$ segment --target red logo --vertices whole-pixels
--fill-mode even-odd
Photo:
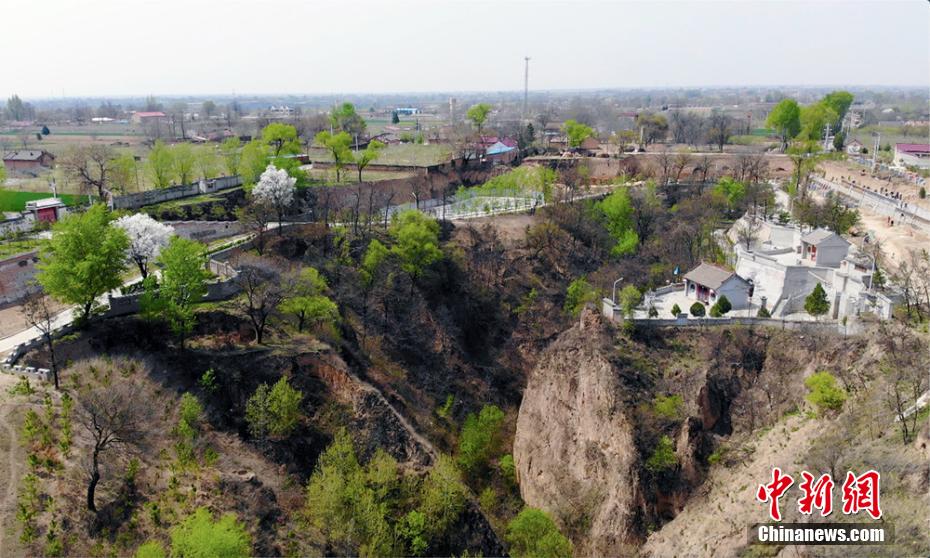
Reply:
[[[853,472],[848,472],[842,486],[843,513],[849,515],[857,514],[861,511],[868,513],[874,520],[882,517],[880,505],[880,474],[876,471],[870,470],[857,477]],[[833,512],[833,490],[835,483],[829,472],[818,477],[804,470],[801,474],[801,481],[798,487],[802,493],[798,501],[798,509],[801,514],[811,515],[818,509],[821,516],[826,517]],[[772,471],[772,481],[767,484],[759,485],[756,494],[757,501],[769,504],[769,515],[773,521],[781,521],[782,517],[779,507],[779,500],[794,483],[794,479],[776,467]]]

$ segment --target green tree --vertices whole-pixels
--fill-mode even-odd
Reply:
[[[198,171],[201,178],[208,179],[216,177],[218,172],[219,162],[216,149],[211,145],[205,145],[196,149],[195,155],[197,172]]]
[[[246,408],[246,419],[251,434],[256,437],[262,438],[266,437],[285,438],[291,435],[298,425],[302,416],[300,405],[304,397],[302,392],[290,386],[287,377],[282,376],[271,388],[265,383],[260,384],[248,401]]]
[[[667,435],[663,435],[660,439],[654,451],[646,461],[645,465],[647,470],[653,473],[658,473],[670,470],[677,466],[678,459],[674,449],[674,445],[672,441]]]
[[[843,150],[845,143],[845,134],[842,132],[837,132],[834,136],[833,142],[833,146],[835,151],[840,152]]]
[[[357,112],[355,107],[352,103],[346,102],[333,110],[330,116],[331,123],[334,129],[344,132],[351,137],[360,136],[364,133],[367,127],[365,121]]]
[[[180,184],[185,185],[191,183],[193,176],[195,166],[197,162],[197,157],[190,143],[180,143],[173,146],[171,150],[174,167],[174,173],[177,177]]]
[[[824,315],[830,310],[830,302],[828,301],[826,293],[821,284],[818,282],[812,292],[806,297],[804,307],[806,312],[812,316],[817,317]]]
[[[820,140],[823,136],[825,126],[829,124],[832,127],[836,121],[838,116],[836,112],[826,104],[821,101],[801,108],[800,116],[801,128],[801,133],[797,136],[801,139],[815,141]]]
[[[96,204],[82,214],[72,214],[53,226],[52,237],[40,250],[37,279],[47,294],[64,303],[80,305],[81,309],[80,321],[86,321],[90,316],[97,298],[122,284],[121,274],[127,268],[126,253],[129,246],[129,238],[122,229],[110,225],[114,216],[101,204]]]
[[[725,201],[728,215],[735,209],[744,198],[746,194],[746,185],[729,177],[722,177],[711,191],[722,197]]]
[[[509,554],[515,558],[570,558],[572,554],[572,544],[566,537],[561,534],[552,519],[542,510],[526,507],[508,524],[505,539],[509,546]]]
[[[681,314],[681,310],[678,304],[674,304],[671,310],[671,314],[676,318]]]
[[[230,177],[240,173],[240,169],[241,153],[240,154],[241,145],[240,140],[236,137],[231,137],[224,140],[220,147],[220,152],[223,160],[225,171]]]
[[[379,496],[389,493],[396,482],[397,472],[396,462],[382,452],[376,453],[366,472],[359,463],[350,439],[345,430],[340,430],[330,445],[321,455],[307,485],[307,502],[305,514],[309,523],[322,533],[339,554],[369,556],[404,554],[394,530],[390,528],[388,515],[391,510],[389,502]]]
[[[216,521],[206,507],[200,507],[171,530],[172,556],[178,558],[248,558],[251,554],[251,539],[245,528],[232,513],[225,514]]]
[[[775,129],[782,141],[783,147],[787,147],[788,141],[799,133],[801,129],[800,117],[801,111],[799,105],[794,99],[786,98],[779,102],[772,110],[769,114],[766,120],[766,125]]]
[[[268,165],[268,154],[266,146],[259,140],[252,140],[243,147],[239,155],[239,172],[245,184],[255,184],[266,169]]]
[[[399,258],[403,271],[410,275],[411,279],[416,282],[429,266],[443,259],[443,254],[439,247],[439,226],[436,220],[431,218],[416,210],[408,210],[394,215],[389,233],[395,243],[390,250]]]
[[[5,182],[7,175],[6,169],[4,164],[0,160],[0,187],[2,187]]]
[[[134,156],[128,152],[124,152],[112,160],[110,172],[111,178],[111,182],[115,190],[125,193],[135,190],[141,190],[139,182],[139,166]]]
[[[500,429],[503,423],[505,416],[504,412],[498,407],[494,405],[485,405],[478,414],[470,413],[466,418],[459,437],[459,449],[457,461],[464,472],[469,473],[481,470],[486,467],[493,453],[498,449],[500,442]]]
[[[573,317],[577,317],[586,303],[591,302],[596,302],[598,297],[598,291],[587,281],[584,275],[573,280],[569,285],[566,290],[565,300],[563,306],[563,310]]]
[[[300,153],[300,145],[296,128],[290,125],[281,123],[271,123],[262,130],[262,141],[271,151],[274,157],[285,155],[292,155]]]
[[[175,176],[175,165],[172,151],[162,142],[158,139],[155,143],[147,158],[147,165],[154,186],[159,189],[168,187],[171,183]]]
[[[321,131],[315,137],[314,141],[328,149],[333,160],[333,165],[336,170],[336,183],[340,182],[342,169],[347,165],[354,162],[354,157],[350,148],[352,141],[352,137],[346,132],[341,132],[333,134],[327,131]]]
[[[398,527],[398,533],[405,542],[410,552],[413,556],[419,556],[423,555],[428,547],[426,517],[423,513],[415,510],[411,510],[403,518]]]
[[[828,94],[820,101],[827,106],[838,115],[833,124],[835,128],[839,128],[843,119],[853,102],[854,98],[853,94],[847,91],[839,90]]]
[[[466,113],[466,118],[472,122],[476,129],[479,136],[481,135],[481,131],[492,109],[492,106],[486,103],[479,103],[469,108]]]
[[[569,119],[564,122],[562,129],[568,138],[569,146],[573,148],[579,148],[586,139],[594,136],[594,130],[590,127],[573,119]]]
[[[368,145],[355,159],[355,163],[358,173],[358,181],[361,182],[363,170],[372,162],[377,159],[380,155],[381,150],[385,147],[385,144],[376,140],[372,140]]]
[[[431,469],[421,487],[420,499],[421,503],[420,509],[427,517],[428,532],[430,540],[438,540],[444,538],[448,533],[449,528],[454,524],[464,510],[466,505],[468,491],[461,478],[460,473],[452,459],[445,455],[440,455]]]
[[[400,120],[397,111],[392,111],[391,122],[393,124],[399,124]]]
[[[756,312],[756,317],[759,318],[771,318],[773,313],[769,312],[764,306],[760,308],[758,312]]]
[[[338,307],[332,300],[322,294],[328,287],[325,279],[315,268],[307,267],[300,270],[299,274],[291,280],[288,288],[289,296],[281,305],[281,311],[292,314],[298,319],[298,331],[302,331],[304,326],[308,322],[325,323],[323,322],[334,323],[339,319]]]
[[[620,256],[632,254],[636,251],[639,241],[639,237],[636,231],[634,220],[634,210],[627,188],[619,188],[595,205],[603,217],[604,226],[615,241],[615,244],[611,251],[614,255]]]
[[[837,411],[841,410],[847,397],[845,390],[837,385],[836,378],[830,373],[825,371],[817,372],[806,378],[804,382],[809,391],[806,399],[817,408],[820,413],[827,411]]]
[[[160,283],[156,283],[154,276],[147,277],[145,293],[140,302],[144,314],[151,318],[160,318],[165,320],[175,334],[179,336],[182,348],[186,336],[194,327],[194,305],[201,302],[207,291],[206,282],[210,275],[205,268],[206,256],[204,247],[201,243],[178,236],[173,236],[166,247],[159,254],[157,261],[162,269]]]
[[[619,297],[619,304],[624,316],[627,318],[632,318],[636,307],[642,300],[642,294],[634,285],[626,285],[621,291]]]
[[[700,302],[695,302],[689,309],[690,314],[695,317],[701,317],[705,316],[706,312],[704,305]]]

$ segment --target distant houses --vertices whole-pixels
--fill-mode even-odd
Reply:
[[[846,152],[849,154],[858,154],[862,153],[863,145],[862,143],[855,139],[846,145]]]
[[[930,169],[930,144],[914,144],[896,143],[894,153],[894,165],[901,167],[916,167],[926,169]]]
[[[167,115],[163,112],[159,111],[142,111],[138,112],[134,112],[131,117],[131,121],[136,124],[145,124],[153,122],[158,122],[167,119]]]
[[[21,150],[3,153],[3,163],[8,171],[21,173],[28,172],[34,173],[44,168],[50,168],[54,165],[55,156],[47,151],[43,150]]]

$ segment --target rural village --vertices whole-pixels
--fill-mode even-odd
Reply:
[[[141,558],[236,556],[861,556],[923,556],[930,552],[930,99],[926,87],[752,86],[552,91],[534,87],[534,58],[520,58],[520,91],[443,93],[157,95],[68,98],[11,95],[0,102],[0,387],[0,556],[133,556]],[[794,477],[827,474],[836,482],[836,503],[861,472],[881,472],[881,521],[894,526],[894,541],[867,547],[759,544],[746,529],[765,522],[810,523],[812,515],[786,498],[765,491],[782,470]],[[845,509],[829,518],[839,524],[872,521]]]

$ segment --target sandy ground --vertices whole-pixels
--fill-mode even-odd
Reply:
[[[930,198],[923,200],[919,199],[919,186],[901,179],[887,180],[873,176],[869,173],[860,165],[844,161],[825,161],[819,165],[824,171],[826,179],[839,182],[841,179],[854,180],[856,184],[868,186],[872,190],[884,188],[896,192],[901,192],[903,200],[911,204],[930,209]]]
[[[923,230],[909,225],[899,226],[889,226],[886,216],[873,213],[866,208],[859,208],[861,219],[861,228],[873,233],[880,242],[885,265],[895,266],[904,259],[908,258],[911,251],[930,249],[930,235]]]
[[[464,228],[468,226],[473,226],[480,229],[489,224],[495,229],[500,236],[501,241],[509,245],[517,244],[523,242],[527,228],[539,222],[535,215],[523,214],[510,214],[463,220],[452,221],[456,227]]]

